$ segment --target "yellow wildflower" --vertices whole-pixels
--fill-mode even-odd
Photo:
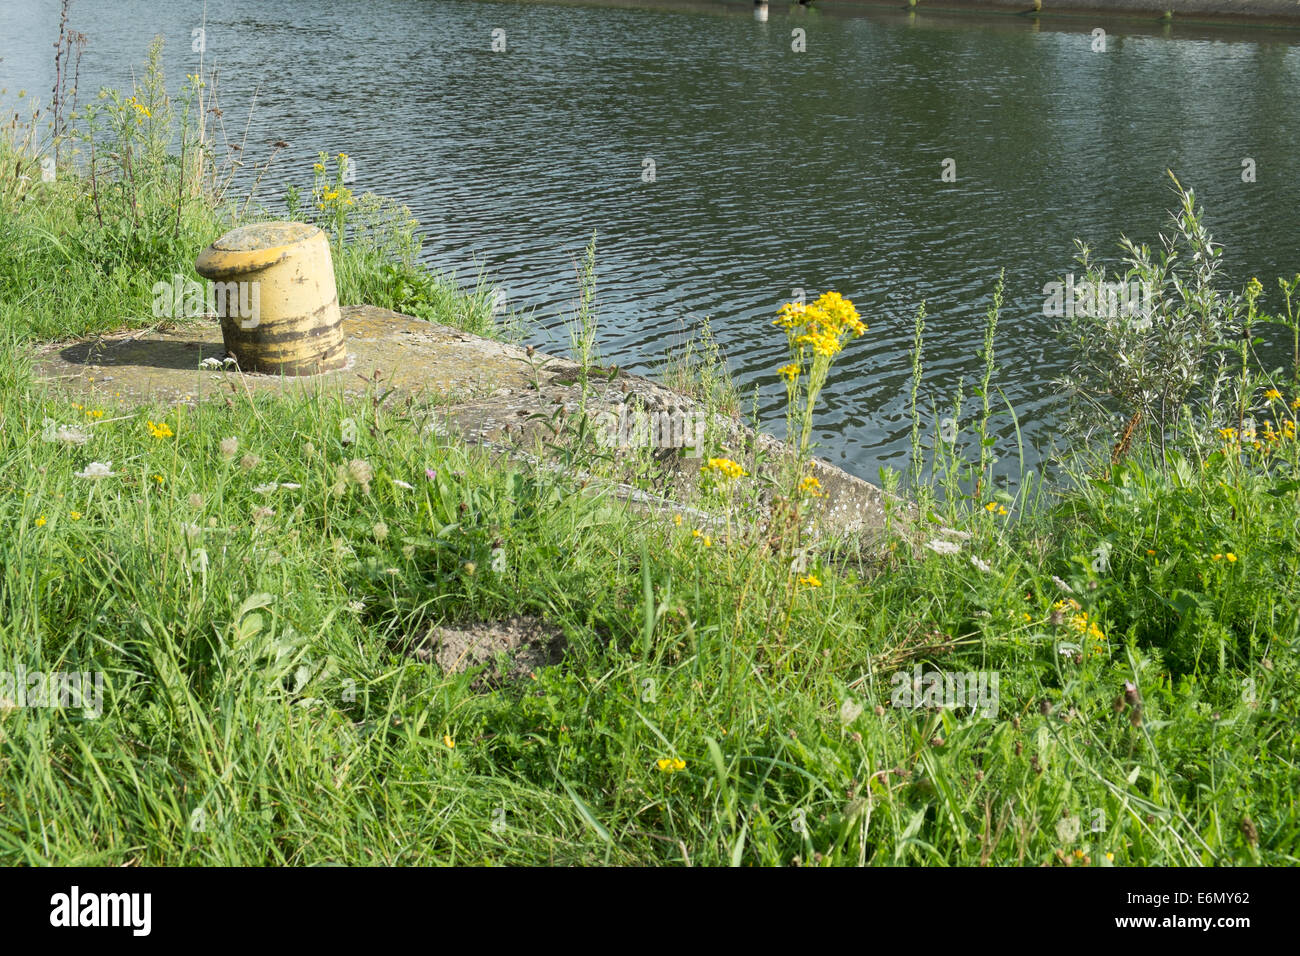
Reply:
[[[82,519],[82,513],[74,510],[70,512],[70,518],[74,521]]]
[[[843,348],[837,338],[825,333],[814,332],[801,335],[795,338],[795,346],[809,347],[818,355],[829,357],[835,355]]]
[[[815,302],[813,307],[819,318],[820,324],[828,330],[838,335],[841,331],[847,331],[853,335],[861,335],[866,329],[852,303],[837,292],[826,292]]]
[[[1085,635],[1099,642],[1105,641],[1105,634],[1095,621],[1091,619],[1086,611],[1082,611],[1077,602],[1071,600],[1067,602],[1057,601],[1053,610],[1062,611],[1072,609],[1078,612],[1070,617],[1068,621],[1069,626],[1081,635]]]
[[[822,583],[821,580],[814,575],[810,574],[809,575],[798,578],[798,584],[814,588],[821,587]]]
[[[819,481],[816,476],[808,475],[802,479],[798,487],[799,491],[809,494],[815,497],[821,497],[821,486]]]
[[[174,433],[170,427],[166,422],[156,423],[152,421],[147,421],[147,426],[152,436],[159,439],[172,437]]]
[[[665,757],[656,761],[656,765],[659,771],[670,774],[684,770],[686,766],[685,761],[679,758],[669,758]]]
[[[42,515],[37,518],[35,523],[37,527],[42,527],[46,525],[47,521],[46,516]]]
[[[1264,398],[1271,401],[1281,399],[1282,395],[1280,391],[1275,388],[1269,388],[1264,393]]]
[[[445,746],[449,749],[455,749],[455,742],[453,737],[449,734],[445,734],[443,738],[443,742]]]
[[[778,317],[773,324],[786,329],[793,329],[802,325],[805,320],[806,306],[796,303],[785,303],[778,312]]]
[[[778,369],[778,373],[789,382],[794,382],[799,375],[800,371],[798,366],[794,364],[787,364]]]
[[[702,470],[730,480],[746,477],[747,473],[740,464],[729,459],[723,458],[710,458]]]

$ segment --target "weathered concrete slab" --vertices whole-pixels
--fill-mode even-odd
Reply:
[[[341,390],[354,393],[365,392],[376,371],[386,385],[429,396],[463,396],[507,384],[524,385],[527,366],[519,359],[524,350],[370,306],[343,307],[345,343],[350,357],[346,368],[308,377],[286,377],[200,368],[203,360],[222,361],[226,356],[217,320],[208,319],[145,330],[115,333],[70,343],[56,343],[39,348],[35,358],[38,375],[52,383],[61,383],[88,397],[95,395],[106,401],[115,396],[127,404],[145,401],[193,402],[236,386],[242,391]]]
[[[343,333],[350,360],[345,368],[310,377],[286,377],[201,367],[227,358],[216,319],[41,346],[33,357],[38,378],[86,403],[127,406],[151,402],[192,404],[237,395],[315,391],[357,396],[380,393],[387,402],[410,400],[429,415],[431,427],[479,444],[537,454],[557,443],[557,430],[582,418],[612,420],[623,410],[703,419],[725,455],[770,475],[789,454],[784,444],[769,436],[754,433],[737,420],[715,415],[709,418],[699,402],[647,379],[616,370],[590,376],[585,402],[577,364],[568,359],[485,338],[367,305],[343,308]],[[811,468],[822,484],[824,526],[837,531],[872,531],[885,524],[884,497],[882,490],[825,462],[815,461]],[[660,503],[685,499],[697,481],[703,460],[670,448],[653,452],[664,485],[656,489]],[[636,449],[610,449],[611,456],[630,459]]]

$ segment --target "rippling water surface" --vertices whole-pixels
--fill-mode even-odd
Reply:
[[[236,137],[257,94],[246,146],[250,160],[264,159],[275,139],[290,141],[262,185],[267,200],[292,181],[306,186],[317,150],[346,151],[356,162],[358,192],[370,189],[405,201],[428,230],[427,261],[467,278],[481,267],[536,319],[533,341],[553,347],[566,340],[560,326],[575,297],[574,257],[597,230],[601,350],[630,369],[646,372],[702,318],[709,317],[740,383],[759,386],[762,415],[777,428],[784,394],[774,375],[784,344],[767,322],[793,289],[840,291],[855,301],[871,329],[846,352],[827,387],[821,453],[866,477],[906,462],[912,312],[923,298],[930,310],[925,401],[946,402],[960,378],[973,381],[990,288],[1005,266],[1007,290],[998,347],[1000,381],[1021,419],[1031,464],[1050,443],[1063,408],[1051,388],[1062,358],[1042,309],[1044,284],[1070,270],[1076,235],[1109,257],[1120,234],[1153,241],[1172,201],[1164,171],[1171,167],[1204,201],[1234,281],[1300,270],[1300,50],[1292,32],[1191,30],[1105,20],[1107,51],[1093,53],[1090,23],[1038,26],[1026,18],[917,15],[840,5],[819,13],[774,3],[765,24],[743,3],[617,6],[430,0],[332,0],[328,3],[212,0],[206,14],[207,63],[219,67],[226,129]],[[202,23],[201,3],[78,0],[71,23],[91,37],[82,68],[82,90],[128,84],[155,33],[164,34],[171,85],[198,66],[190,37]],[[0,86],[48,91],[58,3],[0,1]],[[1016,453],[1012,421],[997,422],[1005,466]],[[957,182],[940,182],[943,159],[955,159]],[[1258,182],[1240,181],[1245,157],[1255,160]],[[806,30],[806,53],[790,49],[795,27]],[[505,30],[506,52],[490,50],[494,29]],[[655,163],[655,182],[641,180],[646,157]]]

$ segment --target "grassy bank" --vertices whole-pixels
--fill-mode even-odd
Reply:
[[[1153,327],[1070,329],[1083,355],[1129,354],[1130,377],[1076,368],[1077,394],[1127,429],[1079,439],[1075,481],[1059,489],[991,490],[991,464],[980,440],[997,405],[996,301],[990,310],[986,376],[952,417],[961,429],[929,436],[917,416],[915,496],[923,533],[902,526],[869,543],[825,537],[792,568],[791,551],[806,540],[779,519],[754,528],[735,515],[755,480],[721,464],[694,504],[714,511],[725,530],[644,515],[566,472],[507,464],[435,433],[417,408],[314,398],[233,398],[196,407],[89,407],[33,383],[25,346],[36,339],[157,321],[149,312],[151,281],[172,269],[189,276],[194,254],[233,220],[209,192],[178,202],[168,232],[133,218],[190,180],[160,159],[156,199],[131,187],[126,166],[41,184],[36,154],[11,141],[0,163],[0,672],[103,674],[102,702],[87,708],[36,706],[15,688],[0,702],[0,861],[31,864],[263,864],[264,863],[1058,864],[1058,866],[1297,863],[1296,651],[1300,634],[1294,369],[1266,380],[1249,349],[1218,366],[1234,328],[1263,320],[1257,293],[1218,295],[1213,276],[1175,274]],[[421,650],[431,626],[536,618],[564,635],[565,657],[518,680],[489,680],[493,666],[448,675]],[[790,390],[791,432],[797,443],[838,348],[818,338],[799,344],[808,309],[783,309],[793,361],[781,372]],[[395,273],[416,289],[400,248],[334,232],[342,287],[381,300]],[[997,680],[992,706],[912,706],[899,693],[930,674]],[[358,207],[336,157],[323,159],[298,212],[332,226]],[[460,291],[425,297],[430,317],[451,321],[473,307]],[[160,110],[122,100],[127,134]],[[916,392],[923,393],[924,314],[917,315]],[[796,473],[787,500],[817,493]],[[1203,239],[1186,217],[1174,224],[1193,246]],[[115,201],[117,228],[99,224],[104,204]],[[1198,348],[1173,352],[1194,325]],[[412,311],[407,293],[378,303]],[[1151,399],[1151,380],[1165,382],[1164,402]]]
[[[18,97],[0,134],[0,304],[9,328],[38,339],[64,338],[194,316],[158,314],[154,285],[194,277],[194,260],[201,250],[235,225],[284,217],[319,224],[330,236],[341,305],[369,303],[489,336],[509,334],[517,322],[482,278],[470,285],[430,271],[418,261],[418,224],[405,206],[371,193],[353,195],[346,154],[322,155],[312,169],[283,171],[278,166],[282,142],[258,158],[211,120],[221,109],[212,88],[216,81],[192,74],[171,94],[161,68],[161,41],[156,41],[135,89],[87,95],[67,91],[61,108]],[[299,182],[283,196],[266,196],[264,182],[271,169]],[[69,43],[64,58],[77,55]]]

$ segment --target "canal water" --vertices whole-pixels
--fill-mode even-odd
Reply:
[[[223,123],[251,162],[264,160],[276,139],[290,142],[261,184],[268,201],[292,181],[307,186],[318,149],[354,157],[357,191],[373,190],[406,202],[428,232],[427,262],[470,279],[480,268],[534,319],[530,340],[553,348],[568,343],[561,325],[576,296],[575,259],[597,231],[601,351],[630,370],[648,372],[707,316],[741,386],[759,386],[762,417],[780,431],[782,340],[769,321],[794,290],[837,290],[853,300],[871,328],[844,353],[827,388],[817,436],[821,454],[864,477],[907,464],[911,318],[921,299],[929,310],[924,404],[945,404],[962,378],[970,395],[990,292],[1001,268],[1006,270],[1006,297],[998,343],[999,381],[1016,410],[1034,467],[1059,435],[1064,406],[1053,385],[1064,359],[1044,310],[1044,286],[1071,271],[1075,236],[1114,260],[1120,235],[1155,243],[1172,203],[1166,168],[1198,191],[1234,284],[1258,274],[1268,289],[1300,268],[1300,33],[1106,20],[954,15],[834,3],[819,11],[774,2],[764,23],[747,2],[563,4],[421,0],[235,1],[208,4],[172,0],[76,0],[70,25],[89,34],[81,89],[128,85],[155,33],[164,35],[171,87],[197,68],[196,30],[204,29],[205,63],[219,68]],[[58,3],[0,0],[0,86],[49,95]],[[1013,424],[1006,414],[995,421],[1003,467],[1017,470]]]

